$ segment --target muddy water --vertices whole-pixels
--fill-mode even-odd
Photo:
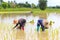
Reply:
[[[0,28],[0,39],[3,40],[38,40],[37,35],[36,31],[35,33],[36,28],[35,25],[30,23],[30,21],[34,20],[34,22],[38,21],[33,19],[38,19],[39,17],[38,16],[34,16],[30,14],[31,15],[22,15],[18,14],[10,15],[12,14],[7,14],[5,15],[0,15],[0,25],[1,23]],[[12,30],[12,29],[15,25],[13,23],[14,18],[15,19],[19,19],[22,18],[26,19],[27,23],[26,21],[25,30],[24,31],[16,29]],[[34,37],[34,35],[35,35],[35,36]]]
[[[46,17],[48,21],[54,21],[55,23],[48,29],[44,31],[46,32],[41,32],[40,30],[39,34],[36,30],[36,26],[37,20],[41,17],[39,16],[34,16],[31,14],[23,14],[25,15],[21,14],[22,15],[18,14],[12,14],[0,15],[0,25],[1,23],[0,28],[0,39],[3,40],[58,40],[60,36],[59,33],[60,35],[59,27],[60,29],[59,25],[60,27],[59,23],[60,25],[59,19],[60,21],[60,15],[55,13],[51,13],[46,16],[48,17]],[[16,25],[13,24],[13,20],[16,19],[21,19],[19,18],[23,18],[27,20],[27,22],[25,26],[25,30],[24,31],[17,29],[12,30],[12,28]],[[34,20],[34,24],[30,23],[30,21],[31,21]],[[41,16],[42,18],[42,15]]]
[[[55,14],[52,13],[47,16],[48,21],[52,21],[51,20],[54,22],[52,26],[49,28],[49,33],[48,31],[49,36],[49,40],[60,40],[60,14],[54,13]]]

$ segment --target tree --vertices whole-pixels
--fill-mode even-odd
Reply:
[[[5,10],[8,6],[8,3],[4,2],[2,2],[2,6]]]
[[[10,8],[11,7],[10,2],[9,0],[8,2],[8,8]]]
[[[14,0],[15,7],[17,7],[17,2]]]
[[[11,8],[15,8],[16,6],[14,2],[12,0],[10,3]]]
[[[25,7],[31,8],[31,6],[27,1],[25,4]]]
[[[32,2],[31,8],[36,8],[36,5],[33,3]]]
[[[14,1],[14,3],[17,4],[15,0]]]
[[[0,0],[0,6],[2,4],[3,0]]]
[[[3,0],[0,1],[3,2]]]
[[[59,9],[60,7],[60,6],[56,5],[58,6],[55,7]]]
[[[31,8],[31,5],[27,2],[25,3],[18,3],[18,7],[22,7]]]
[[[47,6],[47,0],[39,0],[39,7],[41,10],[45,10]]]
[[[18,3],[18,5],[16,6],[20,7],[24,7],[26,5],[23,3]]]

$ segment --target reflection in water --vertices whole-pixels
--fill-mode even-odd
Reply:
[[[49,29],[49,33],[48,31],[49,35],[49,40],[60,40],[59,35],[60,37],[60,29],[59,31],[60,25],[60,15],[55,13],[56,14],[49,14],[47,18],[49,22],[50,21],[53,21],[54,23]]]
[[[3,40],[9,40],[7,39],[14,40],[38,40],[37,35],[36,31],[35,33],[36,27],[30,23],[28,23],[36,18],[37,19],[39,17],[35,17],[32,15],[2,15],[1,17],[0,15],[1,21],[0,19],[1,23],[0,27],[1,25],[0,29],[1,28],[0,30],[1,32],[0,33],[0,37],[2,36],[2,38],[0,38],[0,39]],[[16,30],[18,29],[10,30],[14,27],[13,20],[16,19],[21,19],[19,18],[23,18],[27,20],[26,26],[25,27],[25,31],[24,32],[20,30]],[[36,19],[35,21],[37,21]],[[35,36],[34,37],[34,35],[35,35]]]
[[[60,24],[59,26],[60,22],[59,19],[60,21],[60,15],[54,14],[49,14],[47,17],[47,19],[50,23],[50,21],[54,21],[55,23],[51,26],[53,27],[51,27],[47,30],[45,32],[41,32],[41,31],[38,33],[37,34],[36,27],[37,23],[36,25],[38,18],[39,20],[39,16],[34,16],[30,14],[31,15],[23,15],[15,14],[17,15],[13,14],[15,15],[0,15],[0,25],[1,23],[0,28],[0,39],[3,40],[10,40],[8,39],[13,40],[58,40],[60,37],[60,30],[59,32]],[[13,26],[14,28],[13,20],[16,19],[21,19],[19,18],[23,18],[27,20],[27,22],[25,26],[25,30],[24,31],[16,29],[12,30]],[[31,21],[34,20],[34,24],[31,24],[30,21]]]

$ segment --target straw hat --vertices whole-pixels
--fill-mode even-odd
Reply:
[[[45,18],[43,21],[43,25],[47,28],[49,28],[49,24],[47,20]]]
[[[15,24],[19,22],[17,21],[19,20],[15,19],[13,20],[13,24]]]

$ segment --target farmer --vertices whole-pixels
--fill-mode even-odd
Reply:
[[[14,24],[16,24],[13,28],[13,29],[17,27],[17,28],[21,30],[21,29],[24,30],[24,28],[26,21],[26,20],[22,18],[18,20],[14,20]],[[19,25],[19,26],[18,27],[18,25]]]
[[[48,29],[48,21],[45,19],[39,19],[37,23],[37,30],[38,32],[41,25],[42,32],[43,31],[45,31],[43,30]]]

